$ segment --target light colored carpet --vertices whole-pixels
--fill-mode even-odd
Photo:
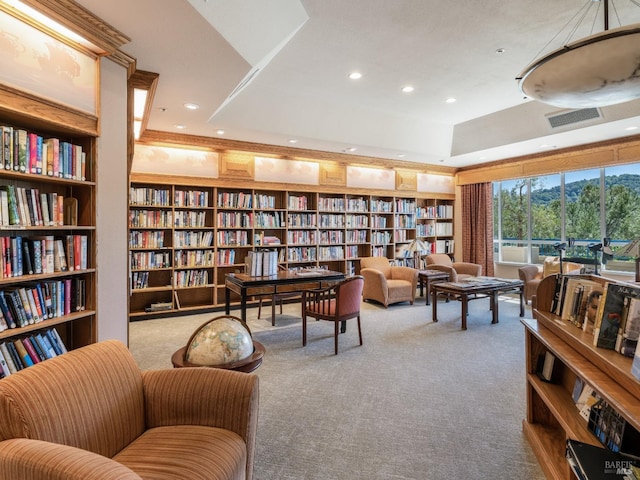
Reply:
[[[460,303],[439,303],[439,323],[431,322],[431,310],[420,298],[415,305],[401,304],[385,308],[363,303],[362,313],[364,346],[358,346],[356,323],[349,320],[348,331],[340,336],[340,355],[333,355],[333,324],[310,321],[307,346],[302,348],[299,304],[286,305],[284,315],[277,317],[276,327],[271,327],[270,318],[256,319],[257,309],[248,309],[248,323],[254,335],[267,349],[262,366],[256,372],[260,378],[261,398],[254,480],[389,480],[393,479],[432,480],[461,478],[483,480],[541,479],[545,478],[522,433],[521,422],[525,415],[524,328],[519,322],[517,301],[507,296],[500,300],[500,323],[493,326],[487,300],[471,301],[467,332],[460,330]],[[193,331],[201,324],[220,313],[134,322],[130,328],[130,348],[142,369],[169,368],[171,353],[185,345]]]

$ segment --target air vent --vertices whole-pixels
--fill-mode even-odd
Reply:
[[[547,118],[550,124],[551,128],[559,128],[565,126],[592,120],[602,118],[601,111],[597,108],[584,108],[586,109],[581,109],[566,111],[556,114],[548,115]]]

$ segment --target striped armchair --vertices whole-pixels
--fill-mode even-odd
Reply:
[[[252,476],[258,405],[258,379],[255,375],[205,367],[141,372],[125,345],[113,340],[90,345],[38,364],[0,380],[0,478],[63,480],[211,479],[250,480]]]

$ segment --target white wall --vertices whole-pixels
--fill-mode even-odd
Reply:
[[[128,269],[127,265],[128,259],[127,219],[128,215],[127,142],[127,72],[125,68],[107,59],[101,59],[101,91],[100,108],[101,128],[97,154],[97,228],[98,340],[117,339],[128,345]]]

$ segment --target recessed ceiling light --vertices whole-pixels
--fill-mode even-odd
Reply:
[[[414,87],[409,85],[402,88],[402,92],[406,93],[410,93],[414,91]]]
[[[446,103],[453,103],[457,101],[456,98],[450,97],[445,100]]]
[[[185,129],[187,128],[186,125],[182,124],[177,124],[176,123],[175,128],[180,129]]]
[[[200,108],[198,104],[192,103],[186,103],[185,102],[184,107],[190,110],[196,110]]]
[[[499,48],[494,52],[497,54],[503,54],[505,51],[505,49],[503,48]]]
[[[636,126],[630,126],[625,128],[626,131],[630,131],[638,129],[638,127]]]
[[[293,144],[297,143],[297,140],[295,139],[291,139],[290,138],[289,143]]]
[[[397,156],[400,158],[404,158],[405,156],[405,154],[398,154]]]
[[[353,152],[357,150],[357,148],[355,147],[350,147],[348,150],[348,151]]]
[[[223,135],[225,132],[224,130],[220,129],[215,132],[219,135]]]
[[[358,72],[352,72],[349,76],[350,79],[356,80],[361,78],[362,76],[362,74]]]

